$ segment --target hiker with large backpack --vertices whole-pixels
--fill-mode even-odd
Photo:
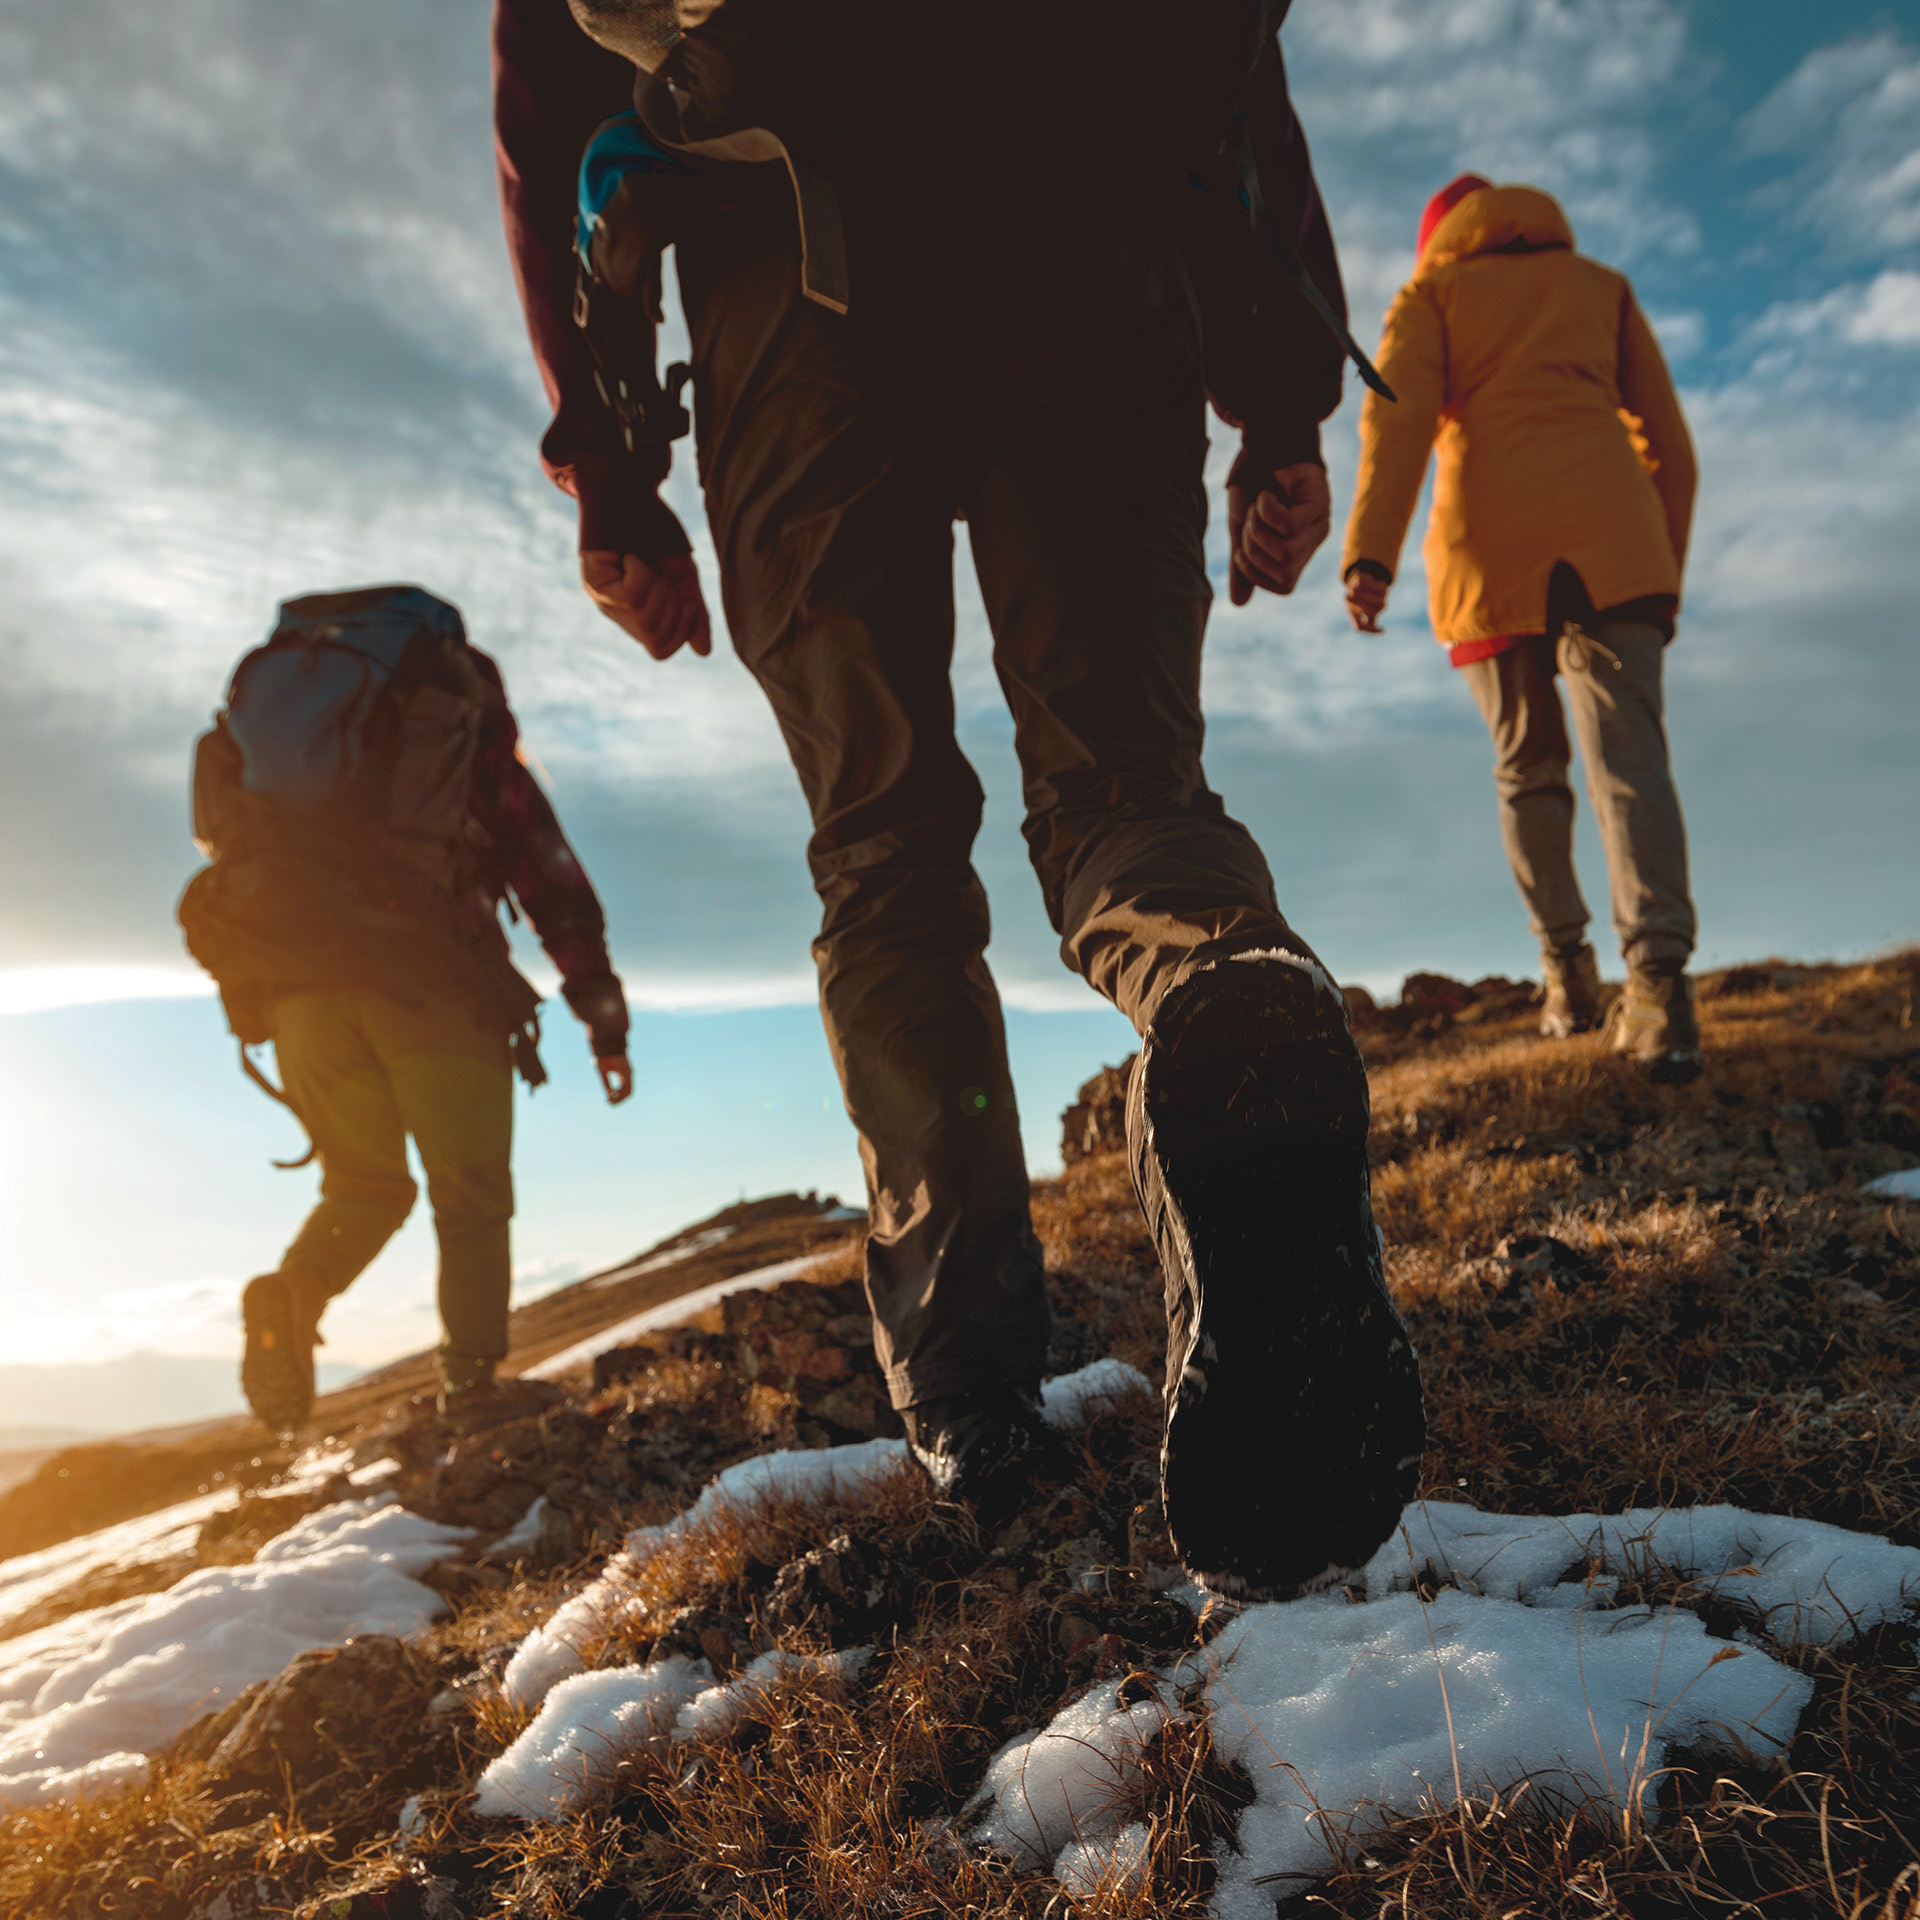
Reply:
[[[1416,1487],[1424,1431],[1414,1358],[1385,1286],[1368,1196],[1366,1081],[1337,988],[1279,911],[1265,857],[1208,786],[1201,766],[1208,396],[1244,435],[1228,488],[1232,597],[1291,592],[1330,520],[1319,425],[1338,403],[1345,332],[1337,260],[1287,89],[1271,0],[1198,0],[1183,10],[1045,1],[1012,14],[848,0],[495,0],[496,130],[508,237],[554,419],[541,448],[550,477],[578,499],[582,580],[600,607],[657,658],[710,650],[709,620],[686,534],[661,498],[686,372],[656,373],[662,251],[671,245],[688,326],[700,472],[732,642],[774,707],[812,813],[822,1015],[869,1176],[868,1284],[878,1353],[915,1456],[943,1492],[998,1509],[1048,1460],[1038,1403],[1049,1320],[998,997],[986,965],[988,902],[970,860],[983,794],[954,737],[952,523],[965,519],[1024,779],[1028,846],[1065,959],[1142,1031],[1128,1126],[1136,1185],[1161,1254],[1169,1323],[1164,1475],[1169,1524],[1191,1568],[1230,1590],[1286,1596],[1370,1557]]]
[[[275,1269],[245,1287],[242,1385],[251,1408],[273,1430],[298,1428],[311,1410],[319,1319],[401,1226],[417,1195],[406,1158],[411,1136],[426,1175],[439,1249],[441,1411],[456,1417],[499,1395],[493,1371],[508,1350],[513,1073],[539,1086],[537,993],[512,965],[497,910],[504,901],[525,912],[562,978],[564,998],[583,1024],[610,1104],[632,1093],[624,993],[609,964],[601,907],[546,798],[518,756],[518,732],[496,663],[469,643],[457,609],[416,587],[379,587],[287,600],[269,640],[241,659],[214,727],[197,744],[194,771],[194,835],[211,862],[191,880],[179,908],[190,952],[215,977],[247,1071],[294,1109],[322,1168],[321,1199]],[[246,1050],[272,1040],[284,1091],[273,1088]]]

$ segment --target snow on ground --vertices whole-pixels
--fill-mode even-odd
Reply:
[[[693,1505],[665,1524],[634,1530],[597,1580],[562,1606],[523,1640],[502,1675],[502,1689],[509,1703],[524,1708],[536,1707],[560,1681],[583,1670],[585,1647],[602,1636],[630,1605],[637,1580],[648,1559],[724,1509],[746,1510],[773,1500],[850,1500],[907,1461],[904,1441],[880,1439],[854,1445],[814,1450],[789,1450],[751,1457],[729,1468],[710,1482]]]
[[[720,1225],[690,1233],[650,1256],[595,1277],[588,1284],[591,1289],[603,1288],[681,1263],[713,1248],[733,1236],[737,1229],[734,1225]]]
[[[1866,1183],[1862,1189],[1864,1193],[1875,1196],[1900,1199],[1920,1200],[1920,1168],[1910,1168],[1887,1174]]]
[[[995,1761],[974,1812],[972,1837],[1053,1872],[1073,1894],[1125,1883],[1140,1870],[1140,1841],[1123,1826],[1128,1743],[1167,1719],[1166,1697],[1195,1684],[1218,1750],[1246,1767],[1258,1793],[1222,1866],[1213,1908],[1221,1920],[1271,1920],[1275,1898],[1323,1877],[1341,1840],[1374,1822],[1526,1781],[1538,1802],[1652,1810],[1660,1772],[1677,1752],[1771,1758],[1790,1742],[1813,1686],[1772,1653],[1789,1646],[1829,1645],[1910,1610],[1920,1592],[1920,1551],[1822,1524],[1719,1507],[1551,1518],[1487,1514],[1464,1504],[1412,1505],[1398,1534],[1352,1583],[1363,1605],[1337,1593],[1246,1609],[1204,1649],[1161,1678],[1166,1695],[1122,1708],[1114,1686],[1092,1689],[1040,1733],[1015,1740]],[[1622,1578],[1665,1574],[1736,1608],[1749,1624],[1728,1641],[1684,1608],[1611,1607]],[[1409,1588],[1428,1570],[1451,1582],[1428,1604]]]
[[[1164,1681],[1150,1694],[1141,1679],[1132,1676],[1096,1686],[1056,1716],[1048,1726],[1014,1738],[992,1760],[976,1800],[967,1838],[1006,1854],[1029,1869],[1054,1866],[1060,1853],[1078,1838],[1118,1834],[1123,1797],[1138,1778],[1138,1753],[1175,1714],[1172,1683]]]
[[[232,1485],[33,1552],[0,1561],[0,1623],[17,1616],[100,1568],[142,1566],[192,1552],[202,1522],[238,1504],[240,1490]],[[348,1449],[311,1450],[299,1458],[284,1478],[258,1490],[276,1495],[316,1488],[352,1464]],[[396,1470],[397,1463],[383,1461],[349,1475],[355,1485],[366,1486]]]
[[[1083,1424],[1097,1404],[1116,1402],[1137,1393],[1150,1394],[1153,1389],[1139,1369],[1110,1357],[1044,1383],[1041,1392],[1043,1417],[1053,1426],[1063,1428]]]
[[[858,1677],[873,1649],[860,1648],[816,1656],[775,1650],[758,1657],[730,1681],[718,1684],[708,1662],[674,1653],[641,1667],[630,1666],[579,1674],[555,1684],[531,1725],[482,1773],[473,1807],[482,1815],[546,1822],[566,1817],[614,1787],[624,1765],[669,1743],[724,1736],[781,1681],[810,1680],[838,1686]]]
[[[849,1446],[776,1452],[751,1458],[727,1469],[706,1487],[694,1505],[663,1525],[634,1530],[597,1580],[567,1602],[523,1640],[501,1678],[508,1702],[529,1709],[538,1705],[559,1681],[584,1669],[586,1647],[605,1634],[629,1604],[640,1571],[651,1556],[724,1508],[748,1509],[767,1500],[849,1500],[908,1460],[903,1441],[880,1439]],[[1092,1404],[1147,1387],[1137,1370],[1109,1358],[1046,1383],[1042,1389],[1043,1412],[1053,1425],[1066,1426],[1081,1422]]]
[[[546,1821],[565,1817],[613,1785],[623,1764],[669,1734],[680,1710],[715,1684],[708,1662],[675,1653],[644,1668],[630,1666],[574,1675],[554,1685],[533,1722],[482,1774],[473,1805],[479,1814]]]
[[[417,1634],[442,1608],[439,1596],[413,1578],[470,1535],[406,1512],[388,1494],[326,1507],[268,1543],[249,1564],[198,1569],[166,1591],[79,1614],[0,1645],[0,1807],[64,1797],[142,1775],[148,1753],[170,1742],[196,1717],[233,1699],[246,1685],[275,1676],[300,1652],[363,1633]]]
[[[494,1542],[486,1551],[489,1556],[530,1549],[538,1543],[546,1503],[546,1495],[538,1495],[511,1529]]]
[[[601,1354],[632,1343],[652,1333],[681,1325],[736,1292],[767,1288],[805,1275],[820,1264],[825,1254],[801,1256],[734,1276],[676,1298],[610,1326],[523,1370],[520,1378],[553,1379],[577,1367],[588,1365]],[[626,1272],[608,1279],[631,1277]]]

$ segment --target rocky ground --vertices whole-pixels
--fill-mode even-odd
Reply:
[[[472,1544],[427,1574],[448,1610],[419,1641],[370,1636],[312,1654],[188,1730],[140,1788],[0,1819],[0,1917],[249,1920],[254,1916],[797,1916],[1201,1913],[1250,1785],[1185,1721],[1151,1744],[1127,1789],[1151,1850],[1139,1887],[1071,1903],[1058,1882],[953,1842],[947,1827],[1008,1735],[1041,1724],[1091,1682],[1152,1673],[1219,1627],[1168,1596],[1176,1574],[1154,1499],[1155,1414],[1144,1397],[1106,1407],[1074,1438],[1066,1483],[991,1535],[904,1471],[860,1502],[779,1505],[692,1531],[649,1563],[643,1599],[590,1652],[595,1667],[684,1652],[725,1677],[768,1650],[875,1649],[857,1684],[773,1686],[730,1732],[636,1762],[589,1808],[548,1824],[476,1816],[472,1785],[526,1723],[498,1682],[521,1637],[600,1572],[631,1528],[667,1521],[735,1460],[894,1433],[868,1347],[855,1234],[822,1203],[788,1198],[687,1230],[689,1253],[560,1298],[518,1344],[528,1364],[655,1301],[803,1250],[826,1255],[804,1278],[728,1297],[691,1324],[603,1354],[471,1432],[448,1433],[400,1376],[326,1412],[324,1431],[419,1514],[473,1528]],[[1657,1090],[1591,1040],[1537,1041],[1526,983],[1413,978],[1398,1008],[1355,1007],[1373,1078],[1375,1189],[1395,1289],[1421,1352],[1433,1426],[1425,1492],[1497,1511],[1549,1513],[1719,1501],[1920,1540],[1920,1212],[1861,1193],[1867,1179],[1920,1163],[1920,954],[1854,967],[1742,967],[1701,982],[1710,1070],[1691,1088]],[[1665,1820],[1607,1824],[1480,1799],[1376,1833],[1292,1901],[1348,1914],[1912,1914],[1920,1910],[1920,1669],[1907,1625],[1796,1656],[1815,1692],[1784,1766],[1679,1766],[1659,1789]],[[1033,1196],[1056,1311],[1055,1371],[1111,1354],[1154,1373],[1161,1338],[1157,1278],[1117,1149],[1117,1074],[1106,1074],[1066,1117],[1068,1170]],[[236,1431],[219,1466],[153,1459],[122,1512],[237,1474],[244,1497],[201,1527],[195,1563],[238,1562],[341,1487],[275,1493],[276,1456]],[[44,1539],[55,1500],[32,1482],[0,1500],[1,1547]],[[118,1596],[107,1574],[42,1604],[34,1622]],[[518,1545],[498,1545],[538,1495],[545,1505]],[[102,1492],[82,1512],[120,1516]]]

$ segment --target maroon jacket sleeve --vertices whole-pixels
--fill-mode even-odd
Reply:
[[[1281,465],[1320,461],[1320,425],[1340,403],[1345,357],[1342,345],[1254,239],[1229,168],[1202,188],[1204,204],[1197,210],[1189,259],[1201,304],[1208,390],[1223,413],[1243,423],[1244,445],[1232,477],[1253,487]],[[1344,316],[1347,304],[1332,232],[1317,185],[1305,134],[1290,99],[1285,68],[1276,43],[1259,61],[1244,96],[1262,191],[1271,214],[1333,308]]]
[[[540,448],[548,477],[580,502],[580,547],[629,552],[651,559],[687,548],[685,535],[657,497],[671,458],[665,446],[628,453],[594,383],[591,355],[572,317],[577,181],[582,152],[601,122],[631,109],[634,70],[627,61],[598,47],[577,26],[565,0],[494,0],[493,51],[496,159],[506,237],[535,357],[554,415]],[[653,327],[643,312],[634,313],[635,350],[653,354]]]
[[[563,997],[589,1030],[596,1058],[609,1058],[625,1052],[629,1021],[622,985],[610,966],[601,905],[544,792],[518,757],[518,730],[502,690],[501,702],[487,711],[476,759],[471,802],[472,818],[489,844],[488,879],[494,900],[508,894],[523,910],[561,976]],[[496,686],[502,686],[496,665],[482,654],[483,671]]]

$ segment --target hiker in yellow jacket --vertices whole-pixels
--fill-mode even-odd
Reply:
[[[1690,436],[1660,350],[1624,276],[1577,253],[1567,217],[1548,194],[1465,175],[1433,197],[1422,223],[1417,269],[1388,312],[1378,363],[1400,402],[1367,399],[1361,420],[1362,454],[1342,565],[1349,612],[1359,630],[1376,633],[1431,452],[1439,455],[1425,554],[1433,632],[1465,675],[1493,735],[1503,840],[1542,949],[1547,992],[1541,1031],[1556,1038],[1599,1024],[1600,982],[1573,863],[1569,738],[1555,678],[1564,680],[1611,875],[1614,920],[1629,976],[1611,1021],[1612,1043],[1665,1081],[1692,1079],[1702,1065],[1687,964],[1695,939],[1684,830],[1663,727],[1662,658],[1676,616],[1697,476]]]

